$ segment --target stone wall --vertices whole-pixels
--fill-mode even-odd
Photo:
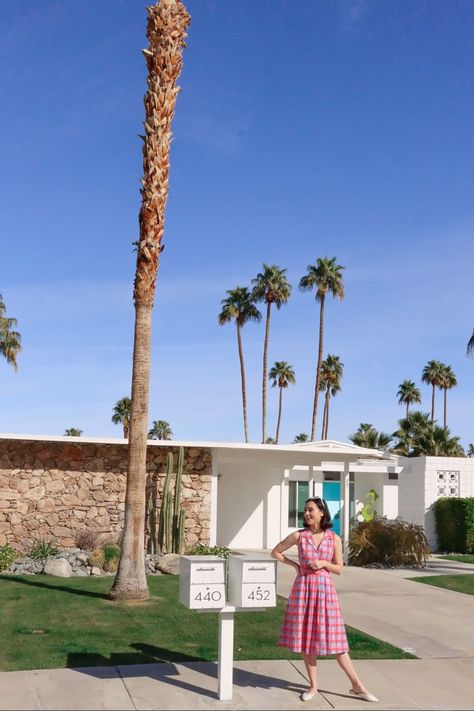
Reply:
[[[0,545],[7,543],[27,549],[36,539],[54,540],[63,547],[73,547],[80,532],[90,528],[96,531],[100,541],[117,541],[123,526],[128,444],[93,443],[63,440],[53,441],[24,440],[0,438]],[[208,543],[210,535],[210,501],[212,454],[209,449],[185,447],[181,500],[186,511],[185,530],[185,548],[199,542]],[[159,512],[166,469],[166,459],[169,451],[173,452],[176,469],[178,447],[149,445],[147,457],[147,499],[151,493]]]

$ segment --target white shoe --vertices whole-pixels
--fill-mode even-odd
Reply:
[[[313,698],[314,698],[317,693],[317,691],[305,691],[301,696],[301,700],[305,702],[310,700]]]
[[[379,702],[379,699],[374,695],[369,692],[356,692],[351,689],[350,688],[350,693],[354,696],[368,702]]]

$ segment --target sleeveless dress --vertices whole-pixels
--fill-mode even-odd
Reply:
[[[339,602],[330,572],[324,568],[313,571],[309,565],[316,559],[332,561],[334,555],[335,535],[331,530],[325,529],[321,543],[315,547],[310,529],[304,529],[299,532],[298,550],[301,575],[296,576],[287,604],[278,645],[287,648],[293,652],[314,655],[329,655],[347,652],[349,648]]]

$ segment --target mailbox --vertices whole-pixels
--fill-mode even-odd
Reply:
[[[230,555],[228,562],[228,602],[240,608],[272,607],[276,606],[276,561],[270,557],[239,555]]]
[[[180,583],[179,598],[181,603],[192,609],[219,609],[224,607],[226,603],[225,586],[225,569],[226,563],[225,559],[215,556],[180,556]]]

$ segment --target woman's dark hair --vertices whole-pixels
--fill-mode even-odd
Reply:
[[[332,528],[333,524],[331,520],[331,516],[326,502],[325,500],[319,497],[310,497],[305,501],[305,505],[310,501],[316,504],[323,513],[323,517],[321,518],[320,525],[321,529],[324,530]],[[304,518],[303,519],[303,526],[305,529],[309,527]]]

